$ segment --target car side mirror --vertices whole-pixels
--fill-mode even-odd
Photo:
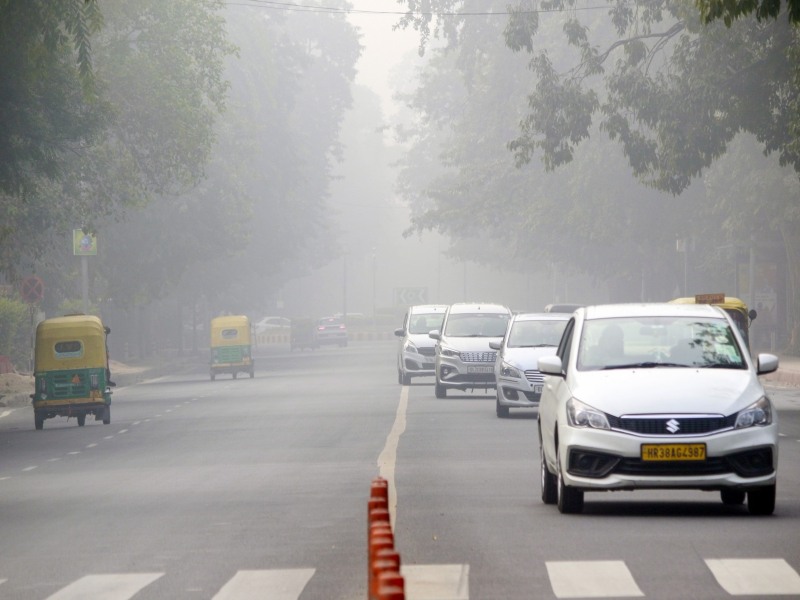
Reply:
[[[757,317],[757,311],[754,309],[750,309],[748,313],[748,315],[751,321],[755,320]]]
[[[500,342],[490,341],[489,344],[490,349],[499,351],[502,347],[502,343]]]
[[[105,326],[104,329],[106,335],[110,334],[111,332],[111,328],[107,326]]]
[[[439,330],[433,330],[428,333],[429,338],[436,340],[440,340],[441,339],[441,335]]]
[[[555,356],[549,356],[538,358],[538,370],[542,373],[547,375],[564,376],[562,362],[559,357],[554,355]]]
[[[763,353],[758,355],[757,360],[757,374],[760,375],[771,373],[776,371],[779,366],[779,358],[771,354]]]
[[[395,329],[394,334],[395,336],[400,337],[404,337],[405,335],[405,330],[402,328],[397,328],[399,329]]]

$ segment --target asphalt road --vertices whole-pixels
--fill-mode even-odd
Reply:
[[[0,581],[0,600],[171,600],[180,599],[353,600],[366,597],[365,518],[368,483],[378,472],[378,456],[392,460],[397,492],[397,545],[407,569],[410,600],[525,599],[572,597],[729,598],[729,590],[760,598],[776,591],[800,593],[800,510],[800,389],[773,389],[770,394],[779,403],[782,430],[777,512],[773,517],[750,517],[744,507],[723,507],[717,494],[696,492],[643,492],[588,495],[583,515],[566,516],[540,502],[534,411],[496,419],[492,394],[475,393],[436,400],[427,381],[404,389],[396,384],[393,343],[367,343],[294,354],[279,346],[262,350],[255,378],[209,380],[202,368],[119,390],[114,396],[111,426],[89,421],[83,429],[67,419],[47,420],[44,431],[34,431],[31,409],[0,410]],[[396,456],[385,450],[392,428],[399,437]]]

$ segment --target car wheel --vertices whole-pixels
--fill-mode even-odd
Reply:
[[[401,381],[402,385],[406,385],[406,386],[411,384],[411,376],[407,374],[403,373]]]
[[[509,415],[509,407],[500,405],[499,398],[498,396],[496,399],[496,414],[498,418],[507,418]]]
[[[740,505],[744,503],[746,496],[746,492],[741,490],[735,489],[723,489],[720,493],[723,504],[728,505]]]
[[[552,505],[558,503],[558,491],[557,486],[558,482],[556,476],[549,472],[546,461],[541,436],[541,429],[539,435],[540,466],[541,472],[540,476],[541,482],[541,497],[543,503]]]
[[[107,425],[111,423],[110,409],[110,405],[107,405],[104,412],[103,417],[103,424]]]
[[[249,374],[251,379],[255,377],[254,368],[254,367],[250,370]]]
[[[237,379],[237,374],[235,371],[233,374],[232,372],[232,377],[234,380]]]
[[[435,386],[435,397],[439,399],[443,399],[447,397],[447,388],[441,385],[437,379]]]
[[[566,514],[577,514],[582,512],[584,504],[584,492],[565,485],[563,480],[560,456],[560,449],[557,449],[557,454],[556,458],[557,466],[557,501],[559,512]]]
[[[36,411],[35,414],[35,429],[38,430],[42,430],[43,428],[45,418],[44,417],[40,412]]]
[[[215,374],[213,373],[211,373],[210,376],[211,381],[215,381]]]
[[[750,514],[757,515],[769,515],[773,514],[775,508],[776,488],[776,484],[771,485],[747,492],[747,503]]]
[[[86,416],[85,414],[81,414],[76,416],[78,426],[83,427],[85,424]]]

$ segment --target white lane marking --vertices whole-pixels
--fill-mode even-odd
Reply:
[[[158,414],[154,416],[157,417],[155,418],[162,417],[162,415],[160,414]]]
[[[148,422],[151,420],[149,419],[145,419],[144,422]]]
[[[800,594],[800,576],[784,559],[706,559],[705,562],[721,587],[731,595],[752,595],[756,596]]]
[[[469,564],[433,564],[431,565],[401,565],[401,573],[405,580],[405,596],[407,600],[469,600]]]
[[[12,477],[8,476],[4,476],[6,477],[0,477],[0,481],[9,479]]]
[[[198,399],[196,398],[192,398],[191,402],[192,401],[194,401]]]
[[[131,424],[134,425],[134,426],[140,424],[141,422],[142,421],[137,421]]]
[[[623,561],[547,561],[546,566],[553,591],[557,598],[591,598],[614,597],[637,597],[644,596],[626,565]]]
[[[5,579],[0,579],[0,584],[4,583],[8,580],[4,578]]]
[[[289,569],[285,570],[239,570],[219,591],[211,600],[297,600],[311,578],[315,574],[315,569]]]
[[[69,452],[68,455],[74,455],[82,453],[79,451],[72,451],[74,452]]]
[[[7,410],[0,413],[0,418],[3,418],[9,415],[14,411],[11,410]]]
[[[36,466],[30,466],[22,469],[23,472],[27,471],[31,471],[38,467]]]
[[[55,458],[47,459],[48,462],[52,462],[56,461],[61,460],[60,456],[59,458]]]
[[[128,429],[123,429],[118,432],[118,434],[122,434],[128,431]]]
[[[379,474],[388,481],[389,493],[389,509],[392,529],[394,530],[396,521],[397,494],[394,480],[397,450],[400,438],[406,427],[406,416],[408,401],[409,386],[403,386],[393,426],[388,436],[384,447],[378,458]]]
[[[50,596],[46,600],[86,600],[90,598],[94,600],[128,600],[149,584],[161,577],[165,573],[138,573],[136,574],[120,574],[88,575],[81,578]]]
[[[183,405],[178,404],[180,405],[175,405],[174,408],[179,408]]]
[[[96,442],[91,444],[87,445],[86,448],[92,448],[97,446]]]
[[[172,412],[172,409],[167,409],[165,412],[167,413]]]
[[[109,440],[107,439],[112,439],[114,437],[112,434],[111,436],[107,436],[102,439],[104,439]]]

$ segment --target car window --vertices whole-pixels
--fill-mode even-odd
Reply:
[[[551,346],[556,347],[558,346],[565,328],[568,321],[548,320],[524,320],[514,322],[510,332],[507,347],[512,348],[541,347]]]
[[[562,335],[557,352],[557,356],[561,359],[563,372],[567,373],[568,364],[571,350],[574,327],[574,319],[570,319],[565,328],[564,334]]]
[[[426,334],[431,331],[441,329],[442,323],[444,319],[444,313],[425,313],[423,314],[412,314],[409,321],[408,332],[412,334]]]
[[[700,319],[696,317],[625,317],[621,318],[591,320],[585,323],[581,337],[578,364],[579,370],[595,370],[640,367],[734,368],[743,370],[747,366],[733,332],[727,321],[722,319]]]
[[[76,341],[67,341],[57,342],[54,347],[55,357],[59,359],[74,358],[80,358],[83,354],[83,345],[81,341],[74,340]]]
[[[237,339],[238,337],[238,331],[235,329],[224,329],[221,333],[221,337],[224,339]]]
[[[484,313],[470,314],[467,313],[463,314],[450,314],[447,320],[445,335],[452,337],[504,337],[506,330],[508,321],[510,317],[508,314]]]
[[[341,318],[324,318],[319,320],[319,326],[336,326],[344,324]]]

